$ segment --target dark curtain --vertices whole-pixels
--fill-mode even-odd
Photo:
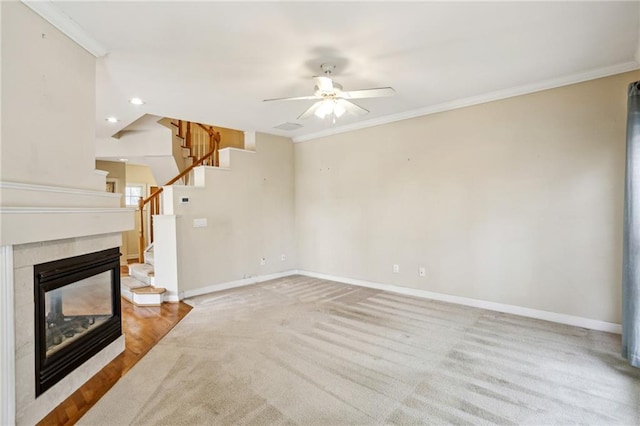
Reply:
[[[640,210],[640,81],[630,84],[628,92],[628,106],[626,156],[625,191],[624,220],[623,282],[622,353],[632,366],[640,367]]]

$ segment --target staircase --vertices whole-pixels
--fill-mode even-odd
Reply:
[[[160,306],[164,301],[165,293],[169,294],[165,288],[155,286],[153,216],[163,214],[160,195],[165,187],[173,185],[191,185],[191,178],[194,168],[201,165],[219,166],[219,154],[220,134],[211,126],[179,120],[177,122],[166,118],[157,122],[173,130],[173,156],[179,167],[180,173],[155,190],[150,196],[144,199],[140,197],[138,210],[139,216],[138,240],[139,250],[139,263],[129,265],[129,277],[121,277],[121,295],[127,300],[138,306]],[[149,209],[144,208],[148,203]]]
[[[144,263],[138,263],[129,265],[129,277],[121,277],[121,294],[124,298],[137,306],[160,306],[163,302],[163,295],[167,289],[155,286],[154,263],[154,258],[153,243],[144,252]]]

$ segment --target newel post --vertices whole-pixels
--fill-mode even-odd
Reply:
[[[139,225],[138,239],[139,257],[139,262],[142,263],[144,262],[145,239],[144,234],[144,201],[141,196],[138,201],[139,213],[140,224]]]

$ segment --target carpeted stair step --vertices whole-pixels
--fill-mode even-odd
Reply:
[[[154,285],[155,283],[154,269],[153,265],[145,263],[143,264],[138,263],[134,264],[129,264],[129,275],[134,278],[148,285]]]

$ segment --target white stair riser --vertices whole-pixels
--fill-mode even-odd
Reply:
[[[145,294],[139,294],[133,293],[128,290],[123,288],[121,292],[122,297],[123,297],[130,302],[138,306],[160,306],[163,302],[163,294],[155,294],[151,293]]]
[[[163,294],[139,294],[133,293],[133,298],[132,302],[137,305],[142,306],[160,306],[163,302]]]

